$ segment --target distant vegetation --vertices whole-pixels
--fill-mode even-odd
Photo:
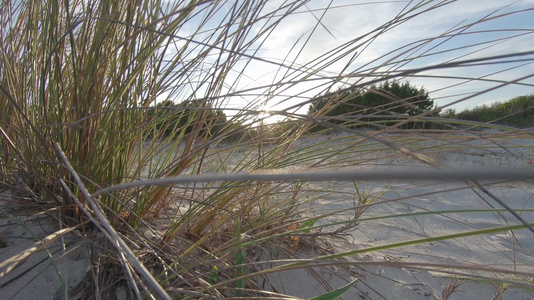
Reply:
[[[218,134],[227,124],[227,117],[223,111],[212,108],[211,105],[201,101],[187,101],[177,104],[170,100],[166,100],[159,103],[154,107],[148,110],[147,117],[149,122],[155,123],[150,129],[147,136],[172,137],[178,137],[178,135],[189,134],[193,131],[199,131],[201,136],[207,137],[211,137]]]
[[[355,89],[347,91],[328,94],[321,97],[322,99],[313,103],[308,110],[308,114],[312,116],[331,116],[328,121],[340,125],[351,127],[359,127],[363,126],[370,127],[382,126],[392,122],[396,123],[400,119],[406,119],[407,116],[417,116],[422,113],[429,111],[434,107],[434,102],[429,96],[428,92],[423,88],[418,88],[408,82],[389,82],[387,81],[377,86],[373,85],[367,89]],[[422,128],[424,123],[416,122],[410,122],[403,125],[404,128]]]
[[[323,116],[325,121],[350,128],[379,128],[392,125],[411,118],[413,119],[396,127],[405,129],[440,128],[444,126],[418,117],[422,112],[427,117],[434,117],[438,116],[442,118],[463,120],[484,123],[490,123],[515,127],[534,127],[534,94],[520,96],[504,102],[499,101],[489,105],[478,106],[458,112],[454,109],[447,109],[437,113],[429,113],[434,107],[434,101],[429,97],[429,93],[423,88],[418,88],[408,82],[395,82],[391,83],[387,81],[377,86],[373,85],[368,89],[355,89],[347,91],[324,94],[308,108],[308,115],[314,117]],[[312,132],[325,129],[326,126],[319,125],[312,128]]]
[[[531,95],[520,96],[505,102],[496,102],[490,105],[478,106],[472,109],[467,109],[458,113],[453,109],[445,110],[439,114],[440,117],[488,123],[498,124],[516,127],[530,127],[534,126],[534,94],[529,94]]]
[[[145,123],[153,125],[148,127],[145,137],[148,138],[182,140],[192,138],[203,140],[210,140],[216,137],[220,140],[228,142],[234,142],[250,140],[256,138],[260,135],[271,136],[282,136],[286,130],[290,130],[289,126],[276,126],[280,124],[263,124],[258,121],[244,123],[240,120],[229,118],[222,109],[213,107],[212,105],[204,101],[183,101],[178,104],[170,100],[165,100],[148,109]]]

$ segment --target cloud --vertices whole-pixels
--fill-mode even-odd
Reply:
[[[293,14],[284,19],[262,43],[256,42],[247,53],[263,60],[244,58],[226,76],[227,83],[221,93],[248,90],[237,97],[228,97],[229,107],[244,107],[250,103],[262,103],[274,93],[282,95],[272,99],[272,103],[284,101],[277,109],[295,105],[325,91],[329,80],[320,80],[321,76],[332,77],[352,74],[360,77],[347,79],[348,82],[371,80],[363,73],[365,69],[377,75],[399,68],[405,69],[438,64],[456,59],[466,59],[532,50],[532,41],[534,11],[528,11],[478,24],[467,29],[453,38],[447,37],[430,40],[456,27],[455,34],[459,33],[458,28],[475,22],[499,9],[497,15],[534,7],[534,0],[522,1],[485,0],[482,6],[479,1],[464,0],[452,1],[447,5],[424,13],[377,35],[377,39],[371,39],[375,30],[400,14],[408,11],[420,1],[349,1],[342,0],[328,1],[314,0],[301,7]],[[444,89],[462,81],[442,78],[425,78],[414,76],[409,79],[413,85],[423,86],[443,104],[465,96],[451,97],[457,94],[473,93],[490,87],[496,84],[475,81]],[[502,65],[432,70],[420,75],[481,77],[514,66]],[[518,93],[528,93],[528,87],[518,86],[505,88],[471,99],[463,104],[475,105],[481,101],[489,101],[499,97],[510,98]],[[531,64],[494,75],[493,79],[510,80],[534,73],[534,66]],[[499,32],[473,33],[480,30],[512,28],[531,29],[522,36],[510,38],[520,32]],[[267,25],[272,24],[273,20],[265,18],[254,27],[246,39],[251,40]],[[288,5],[286,0],[271,0],[266,3],[263,12],[273,11],[281,5]],[[190,27],[184,27],[179,34],[190,35],[196,22],[189,22]],[[209,24],[195,38],[201,40],[213,24]],[[186,60],[198,54],[200,47],[182,58]],[[204,67],[216,62],[214,57],[206,59]],[[409,14],[413,15],[431,6],[424,6]],[[295,85],[276,85],[280,83],[291,83],[301,81]],[[389,60],[399,64],[383,65]],[[433,1],[430,5],[439,4],[443,1]],[[511,37],[507,40],[495,41],[504,37]],[[353,55],[358,55],[354,61],[349,60]],[[183,41],[177,44],[178,49],[183,45]],[[524,82],[534,84],[531,79]],[[306,112],[304,106],[300,112]],[[331,8],[324,10],[331,3]]]
[[[402,54],[407,48],[395,52],[380,60],[378,58],[407,44],[436,37],[452,29],[474,23],[491,14],[498,15],[533,7],[534,1],[516,1],[488,0],[481,6],[479,1],[457,1],[417,16],[381,35],[365,48],[361,46],[353,50],[352,54],[358,52],[358,58],[351,65],[349,70],[356,70],[370,63],[367,67],[380,66],[390,57],[398,61],[409,56],[418,58],[402,68],[412,68],[446,62],[452,59],[466,59],[531,50],[532,33],[499,42],[497,38],[516,36],[517,32],[504,32],[472,33],[478,31],[508,28],[512,29],[523,28],[533,30],[532,25],[524,20],[534,20],[534,12],[528,11],[476,24],[455,37],[438,39],[412,51]],[[295,61],[301,65],[315,63],[314,68],[325,66],[323,75],[337,75],[347,64],[349,55],[343,59],[336,59],[336,55],[355,47],[361,42],[357,38],[369,33],[407,9],[406,2],[381,1],[355,3],[351,1],[334,1],[334,7],[327,10],[323,17],[324,9],[330,1],[311,1],[309,5],[300,9],[300,13],[290,16],[279,25],[276,30],[266,41],[262,55],[280,61],[291,51],[289,61]],[[426,73],[449,75],[479,77],[511,67],[513,65],[498,65],[491,68],[473,67],[431,71]],[[411,78],[412,83],[422,84],[433,91],[451,84],[452,80],[426,79]],[[452,88],[446,90],[449,95],[484,89],[492,84],[475,82],[459,86],[456,91]],[[519,70],[513,70],[495,75],[495,79],[517,78],[532,71],[532,64]],[[321,56],[333,49],[338,49],[328,56]],[[426,57],[418,57],[425,54],[434,54]],[[320,25],[317,19],[322,17]],[[380,70],[387,71],[387,66]],[[266,68],[272,73],[273,69]]]

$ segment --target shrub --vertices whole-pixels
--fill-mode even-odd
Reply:
[[[367,90],[355,89],[350,90],[340,93],[328,94],[320,97],[320,100],[314,101],[308,111],[308,115],[313,116],[319,115],[326,116],[332,116],[336,117],[332,121],[337,124],[350,127],[365,126],[375,126],[379,127],[380,123],[384,126],[394,123],[398,120],[397,116],[416,116],[433,108],[434,102],[429,96],[428,92],[423,88],[418,88],[412,85],[407,81],[402,83],[385,81],[378,86],[372,85]],[[418,125],[414,123],[410,125],[405,123],[404,127],[413,127]]]
[[[531,111],[534,111],[534,95],[526,95],[517,97],[505,102],[494,102],[493,104],[484,106],[479,106],[472,109],[467,109],[461,112],[457,113],[453,111],[449,111],[444,113],[440,113],[440,116],[446,118],[456,118],[461,120],[465,120],[488,123],[492,123],[518,127],[531,127],[534,123],[534,116]]]

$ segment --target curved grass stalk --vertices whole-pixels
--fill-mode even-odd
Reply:
[[[136,270],[142,274],[145,280],[147,280],[163,299],[171,299],[171,298],[155,279],[152,275],[138,259],[132,251],[118,234],[114,228],[112,227],[101,209],[95,201],[89,194],[76,172],[70,164],[58,143],[56,143],[56,150],[58,151],[58,155],[62,158],[63,162],[69,170],[82,191],[87,201],[99,222],[103,228],[102,231],[107,233],[107,237],[122,255],[126,256],[127,260],[131,263]],[[78,205],[83,208],[83,204],[79,201]],[[93,220],[94,224],[97,225],[96,220]]]
[[[432,170],[415,170],[408,175],[402,171],[367,170],[329,171],[302,172],[269,170],[258,172],[253,172],[238,174],[209,174],[198,176],[179,176],[131,182],[100,189],[91,194],[92,197],[99,197],[109,192],[131,188],[150,185],[161,185],[184,184],[198,182],[239,182],[262,181],[344,181],[352,182],[357,181],[370,181],[394,179],[437,180],[467,180],[471,179],[482,180],[489,180],[508,179],[512,181],[517,181],[530,180],[534,178],[534,174],[528,170],[516,170],[510,169],[489,171],[475,170]]]
[[[233,279],[231,279],[223,283],[216,284],[211,288],[216,288],[220,285],[233,283],[237,281],[263,274],[304,267],[319,262],[327,261],[332,264],[338,264],[333,260],[341,258],[366,253],[419,244],[437,241],[453,239],[462,237],[475,236],[485,234],[507,231],[522,229],[527,227],[523,225],[516,225],[512,226],[506,226],[477,230],[438,236],[406,241],[361,249],[348,251],[339,253],[321,256],[311,259],[299,259],[295,262],[291,262],[259,272],[255,274],[246,275]],[[526,276],[532,276],[532,273],[523,273],[515,271],[508,271],[514,274],[520,274]],[[453,268],[462,268],[462,266],[453,266]],[[441,265],[444,267],[452,267],[448,265]],[[372,262],[371,264],[376,264],[376,262]]]

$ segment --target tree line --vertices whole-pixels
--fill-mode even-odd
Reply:
[[[308,109],[308,116],[318,120],[324,120],[339,125],[351,128],[365,127],[378,128],[392,125],[404,121],[398,128],[411,129],[445,128],[446,119],[452,119],[472,121],[483,123],[491,123],[516,127],[534,127],[534,94],[517,97],[505,102],[496,102],[490,105],[479,106],[459,112],[453,109],[436,110],[434,100],[430,98],[428,91],[422,87],[418,88],[407,81],[403,82],[386,82],[379,85],[373,85],[365,89],[359,88],[329,93],[316,99]],[[436,120],[431,122],[424,118],[416,118],[423,113],[425,117]],[[320,130],[327,127],[317,125],[312,131]]]
[[[470,109],[466,109],[460,112],[453,109],[447,109],[440,113],[440,117],[463,120],[487,123],[491,123],[522,128],[534,126],[534,94],[531,94],[517,97],[505,102],[495,102],[490,105],[477,106],[477,107]]]
[[[221,109],[215,109],[210,105],[203,101],[184,101],[178,104],[170,100],[165,100],[147,110],[147,120],[151,125],[150,130],[147,134],[147,137],[178,137],[178,135],[187,135],[194,131],[200,136],[210,137],[218,134],[227,124],[227,116]]]
[[[308,116],[317,122],[308,132],[314,132],[328,128],[320,123],[324,121],[349,128],[381,128],[404,121],[402,126],[396,126],[404,129],[443,128],[447,119],[453,119],[498,124],[517,127],[525,127],[534,126],[534,94],[518,97],[506,102],[496,102],[490,105],[480,106],[458,112],[452,108],[441,111],[436,111],[434,102],[426,89],[417,87],[407,82],[387,82],[377,85],[373,85],[365,89],[352,89],[325,94],[312,103],[308,109]],[[208,138],[219,135],[226,127],[225,134],[235,131],[235,135],[229,134],[227,140],[234,140],[246,137],[251,138],[260,134],[257,129],[253,126],[247,126],[236,121],[230,121],[223,110],[214,108],[202,101],[185,101],[178,104],[166,99],[148,110],[147,117],[153,125],[147,137],[176,137],[189,134],[195,130],[196,135]],[[294,120],[290,122],[282,122],[275,124],[261,125],[269,130],[263,130],[261,134],[280,135],[298,125],[298,121]],[[437,122],[431,122],[423,118],[416,117],[424,112],[427,117],[438,117]]]
[[[324,119],[332,123],[352,128],[364,126],[367,127],[379,127],[398,122],[399,120],[417,116],[434,108],[434,101],[429,96],[428,91],[423,88],[418,88],[408,82],[391,82],[387,81],[379,85],[372,85],[368,88],[364,89],[354,89],[331,93],[323,96],[318,100],[313,102],[308,111],[308,115],[317,119]],[[401,127],[406,128],[424,128],[426,124],[415,119],[406,123]],[[324,127],[319,125],[315,127],[315,130],[323,129]]]

